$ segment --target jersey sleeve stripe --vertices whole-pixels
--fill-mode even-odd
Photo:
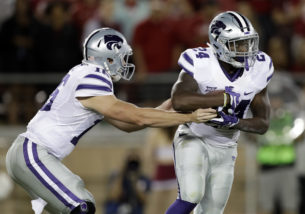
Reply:
[[[194,66],[194,63],[192,59],[187,53],[183,53],[183,56],[186,61],[193,66]]]
[[[97,85],[84,84],[80,84],[76,89],[77,90],[86,89],[99,90],[103,91],[112,92],[112,88],[111,90],[109,87]]]
[[[92,78],[100,80],[105,83],[111,88],[113,87],[111,82],[105,78],[101,76],[94,74],[88,74],[90,75],[86,75],[85,78]]]
[[[185,68],[182,64],[178,62],[179,66],[181,66],[182,69],[187,73],[193,77],[194,75],[194,73]]]
[[[271,75],[267,77],[267,82],[272,78],[273,74],[273,72]]]
[[[271,69],[271,68],[273,64],[272,59],[270,57],[269,69]]]

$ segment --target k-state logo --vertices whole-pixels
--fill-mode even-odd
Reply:
[[[107,48],[110,50],[113,50],[115,47],[119,49],[122,47],[123,39],[120,37],[116,35],[105,35],[104,40],[105,43]]]
[[[207,86],[205,90],[205,92],[208,92],[206,93],[214,91],[218,88],[216,87]]]
[[[217,20],[213,25],[212,23],[211,29],[211,33],[216,35],[215,41],[216,39],[217,41],[217,39],[221,32],[221,30],[225,30],[226,29],[226,25],[221,21]]]

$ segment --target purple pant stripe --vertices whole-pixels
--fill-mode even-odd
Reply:
[[[28,145],[28,139],[26,138],[23,145],[23,151],[26,164],[28,167],[39,181],[57,197],[63,204],[71,209],[74,209],[75,207],[64,199],[53,187],[48,184],[36,170],[32,165],[30,162],[27,149]]]
[[[39,159],[37,151],[37,144],[34,143],[32,148],[33,150],[34,159],[35,161],[39,166],[52,181],[64,192],[73,200],[80,203],[84,201],[80,199],[75,195],[61,182],[50,172],[47,168]]]

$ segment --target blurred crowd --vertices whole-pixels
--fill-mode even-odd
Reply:
[[[112,27],[122,32],[134,49],[138,73],[137,78],[141,80],[146,77],[144,73],[169,71],[177,69],[177,58],[183,49],[201,46],[205,46],[208,39],[208,25],[212,18],[221,11],[228,10],[234,10],[238,11],[250,19],[260,34],[260,48],[272,56],[275,66],[279,70],[288,70],[292,72],[301,72],[305,70],[305,29],[305,1],[300,0],[176,0],[49,0],[4,0],[0,2],[1,54],[0,60],[1,72],[42,72],[46,71],[55,72],[61,71],[65,72],[74,65],[80,62],[82,55],[82,41],[94,29],[100,27]]]
[[[84,38],[93,30],[100,27],[111,27],[120,31],[124,34],[134,51],[133,61],[136,65],[136,73],[133,81],[137,83],[144,83],[151,74],[176,73],[179,69],[177,62],[179,55],[184,49],[207,45],[208,39],[208,27],[211,20],[217,13],[227,10],[235,10],[249,18],[257,30],[260,36],[260,49],[268,53],[272,58],[276,71],[284,71],[298,75],[305,72],[305,0],[299,0],[146,0],[9,0],[1,0],[0,5],[0,73],[65,73],[73,66],[80,63],[82,59],[82,46]],[[20,83],[7,86],[0,86],[0,90],[3,95],[0,102],[4,103],[8,120],[12,124],[18,123],[18,106],[23,102],[25,114],[23,121],[28,121],[33,115],[33,98],[37,94],[38,88]],[[123,88],[128,93],[127,98],[132,99],[139,89],[135,88]],[[298,84],[303,84],[302,80],[298,78]]]
[[[123,33],[134,50],[133,62],[137,65],[132,87],[124,85],[119,87],[118,93],[125,91],[125,97],[131,101],[140,101],[134,97],[138,94],[150,98],[146,92],[150,92],[159,99],[170,96],[171,83],[166,89],[159,87],[155,87],[149,90],[139,89],[138,84],[144,84],[152,75],[167,73],[178,73],[179,69],[177,62],[180,54],[184,49],[207,45],[209,24],[213,17],[221,11],[232,10],[237,11],[249,18],[260,35],[260,50],[266,52],[271,56],[276,72],[281,72],[290,77],[295,85],[305,88],[305,78],[298,78],[305,76],[305,0],[0,0],[0,74],[54,73],[63,74],[82,60],[82,46],[84,38],[94,29],[102,27],[111,27]],[[152,153],[146,155],[154,163],[155,175],[151,175],[152,183],[148,184],[147,179],[142,176],[138,162],[134,159],[128,159],[127,164],[120,174],[114,179],[114,183],[118,182],[129,191],[125,194],[121,189],[117,190],[109,197],[108,210],[117,209],[126,209],[126,202],[141,210],[145,199],[144,195],[150,188],[153,193],[150,200],[159,199],[163,196],[169,199],[175,198],[175,189],[170,185],[174,179],[174,171],[170,153],[171,149],[172,130],[156,130],[152,135],[148,150]],[[22,81],[18,83],[8,83],[0,82],[0,122],[7,124],[26,124],[35,113],[45,98],[37,100],[37,96],[42,88],[49,95],[55,84],[49,89],[45,86],[28,84]],[[302,172],[300,178],[303,203],[305,199],[305,169],[302,164]],[[137,201],[125,201],[128,194],[136,195]],[[172,174],[160,173],[164,169]],[[304,204],[300,213],[305,213]],[[300,90],[300,95],[304,96],[304,91]],[[282,85],[281,81],[273,84]],[[127,175],[132,174],[131,181]],[[166,188],[159,187],[165,184]],[[296,162],[295,158],[291,162]]]

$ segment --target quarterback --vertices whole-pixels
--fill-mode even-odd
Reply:
[[[134,65],[128,62],[128,57],[132,54],[132,50],[121,33],[109,28],[102,28],[94,31],[85,39],[83,52],[84,58],[82,64],[77,65],[68,72],[43,106],[29,123],[26,132],[19,135],[10,148],[6,157],[6,166],[11,177],[26,190],[33,199],[32,204],[35,214],[41,213],[44,207],[51,213],[60,214],[70,213],[75,214],[86,213],[91,214],[95,213],[95,204],[94,199],[90,192],[85,189],[84,184],[80,177],[72,173],[67,167],[62,164],[61,160],[71,153],[80,139],[87,131],[101,120],[105,119],[117,128],[128,132],[138,130],[148,126],[153,127],[163,127],[172,126],[189,122],[205,122],[215,117],[217,112],[213,109],[199,109],[186,114],[182,114],[172,111],[166,111],[166,103],[158,108],[140,108],[134,105],[120,100],[115,97],[113,90],[113,82],[122,78],[129,81],[134,71]]]
[[[235,160],[237,156],[237,142],[241,131],[262,134],[266,132],[269,126],[270,104],[267,91],[267,86],[273,74],[274,69],[271,58],[265,53],[258,50],[259,36],[248,19],[239,13],[232,11],[228,11],[218,14],[211,22],[209,28],[209,47],[205,48],[200,47],[186,50],[181,55],[178,62],[182,69],[178,79],[172,90],[172,100],[173,108],[178,111],[186,112],[201,108],[215,108],[218,112],[218,117],[206,123],[189,123],[180,125],[174,139],[174,149],[175,167],[178,184],[178,198],[167,210],[166,214],[189,214],[193,209],[195,214],[222,214],[228,199],[233,181]],[[250,108],[252,114],[251,118],[245,116]]]

